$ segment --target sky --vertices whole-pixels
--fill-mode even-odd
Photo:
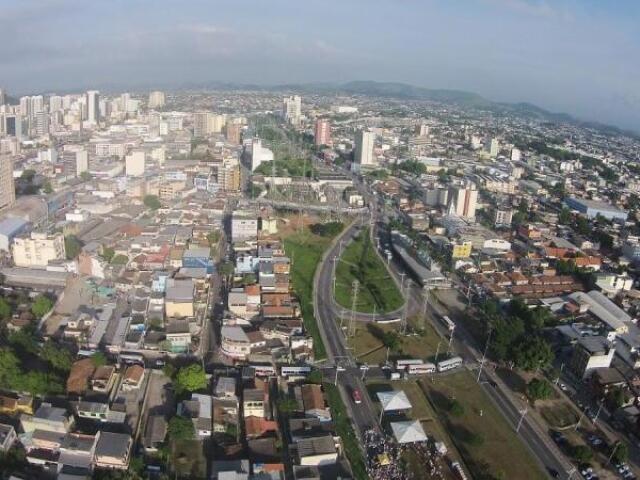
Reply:
[[[267,85],[271,84],[367,80],[403,82],[424,87],[468,90],[496,101],[533,103],[549,110],[640,131],[640,2],[629,0],[182,0],[0,0],[0,87],[14,94],[114,87],[125,89],[165,87],[208,82],[227,82]]]

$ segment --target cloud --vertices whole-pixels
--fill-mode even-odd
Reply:
[[[552,4],[545,0],[484,0],[487,2],[498,7],[506,9],[518,14],[535,18],[555,20],[569,20],[572,18],[568,10],[561,8],[558,1]]]

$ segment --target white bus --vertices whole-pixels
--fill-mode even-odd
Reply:
[[[449,317],[445,315],[446,316],[442,316],[441,320],[443,324],[447,329],[450,333],[451,332],[455,329],[455,324]]]
[[[449,359],[438,362],[437,367],[437,372],[442,372],[457,368],[463,364],[463,359],[458,356]]]
[[[416,364],[408,365],[407,373],[411,375],[429,374],[436,371],[436,365],[432,363],[424,363],[422,364]]]
[[[424,364],[424,361],[420,359],[406,359],[402,360],[397,360],[396,363],[396,370],[405,370],[411,365],[420,365]]]
[[[304,378],[311,373],[311,367],[305,366],[282,366],[281,369],[281,376],[286,378],[291,377]]]
[[[276,368],[271,365],[250,365],[254,370],[255,376],[260,377],[266,377],[275,376],[276,374]]]

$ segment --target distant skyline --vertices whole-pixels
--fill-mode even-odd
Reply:
[[[12,94],[117,85],[123,88],[177,86],[190,83],[223,82],[264,85],[289,83],[342,82],[354,80],[397,81],[430,88],[456,89],[475,92],[493,101],[529,102],[549,110],[640,131],[640,3],[629,0],[606,2],[595,0],[330,0],[301,2],[289,0],[244,0],[235,2],[206,0],[179,2],[164,0],[0,0],[0,27],[4,40],[0,45],[0,87]]]

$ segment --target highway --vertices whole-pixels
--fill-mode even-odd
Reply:
[[[314,281],[314,312],[327,353],[328,359],[327,365],[333,367],[337,365],[345,371],[338,371],[338,384],[344,402],[356,428],[356,432],[362,440],[364,431],[371,428],[377,428],[377,421],[376,414],[361,377],[361,372],[356,368],[352,357],[345,343],[345,338],[337,322],[334,307],[332,287],[333,271],[333,262],[329,260],[339,253],[340,239],[347,241],[357,233],[358,226],[354,223],[345,230],[334,242],[325,254],[322,262],[318,267]],[[362,391],[362,402],[356,409],[351,396],[355,389]],[[336,370],[330,370],[334,375]]]
[[[314,304],[315,314],[331,363],[348,366],[347,370],[339,373],[339,382],[344,400],[360,435],[372,425],[377,425],[376,415],[368,395],[362,395],[364,402],[356,407],[350,397],[352,389],[357,388],[366,393],[364,383],[361,379],[361,373],[354,367],[351,352],[345,346],[344,336],[336,322],[337,314],[332,290],[333,280],[333,258],[338,255],[341,247],[340,242],[348,243],[359,230],[355,221],[334,242],[326,253],[316,273],[314,295]],[[518,433],[546,473],[551,469],[559,472],[561,478],[570,478],[573,468],[550,438],[545,428],[540,426],[531,416],[524,414]],[[482,388],[498,409],[515,430],[520,420],[525,406],[511,394],[508,388],[490,368],[485,368],[481,380]],[[428,318],[442,337],[446,339],[447,333],[435,316],[450,314],[444,307],[429,301],[425,312],[424,290],[413,282],[406,282],[405,287],[407,315],[418,313],[426,313]],[[483,355],[474,347],[474,341],[460,324],[456,329],[452,346],[453,350],[463,357],[469,368],[478,367]],[[399,262],[391,261],[388,268],[397,279],[407,273]],[[368,190],[364,192],[370,205],[377,205],[376,199]],[[376,223],[377,208],[372,210],[371,222],[378,230],[381,225]],[[358,320],[371,320],[357,315]]]

